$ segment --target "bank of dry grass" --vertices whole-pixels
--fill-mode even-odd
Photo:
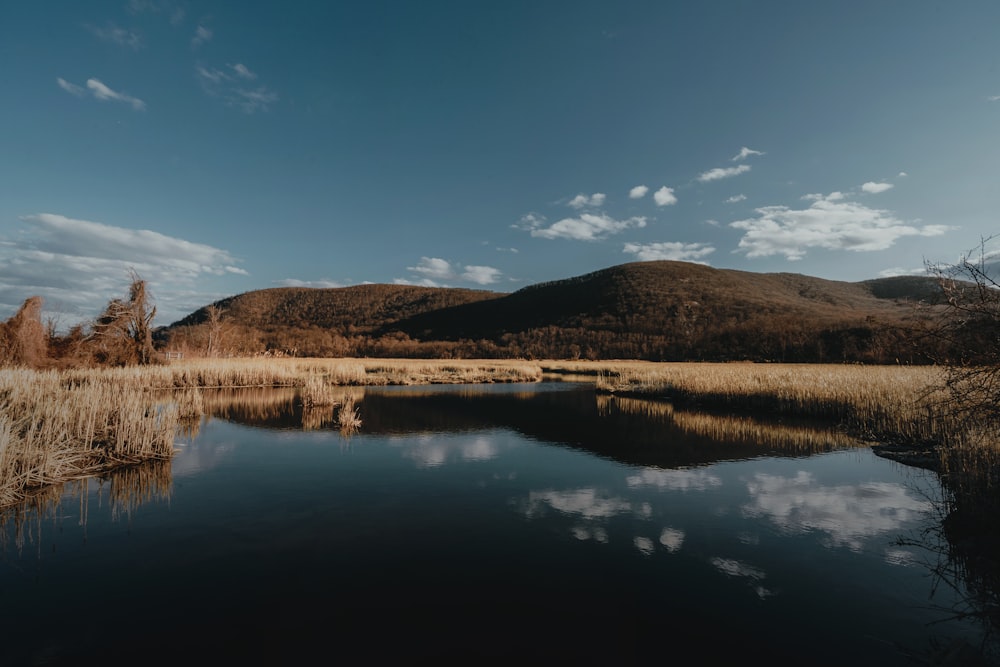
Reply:
[[[926,441],[948,432],[949,416],[941,407],[943,396],[933,387],[940,386],[943,377],[941,369],[925,366],[875,366],[853,365],[720,363],[662,363],[622,361],[618,362],[563,362],[545,365],[549,372],[579,373],[595,376],[598,391],[614,394],[667,398],[673,402],[704,407],[828,418],[844,424],[863,437],[880,440],[907,441]]]
[[[137,389],[216,388],[243,387],[303,387],[310,378],[318,378],[327,384],[354,386],[399,385],[447,383],[532,382],[541,380],[542,370],[538,364],[514,360],[415,360],[359,359],[238,358],[234,359],[206,359],[177,361],[162,365],[96,369],[77,369],[64,371],[66,382],[83,383],[97,378]]]
[[[49,485],[87,476],[122,465],[171,456],[178,417],[176,404],[155,399],[150,393],[133,391],[128,388],[104,381],[81,382],[67,385],[60,372],[0,369],[0,507],[18,502],[34,492]]]

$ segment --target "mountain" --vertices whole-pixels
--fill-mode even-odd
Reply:
[[[230,348],[240,352],[280,348],[304,355],[517,357],[538,358],[608,358],[873,362],[924,361],[927,351],[917,333],[935,310],[941,292],[933,278],[901,277],[849,283],[789,273],[763,274],[714,268],[685,262],[653,261],[619,265],[577,277],[528,286],[513,293],[390,285],[366,285],[333,289],[278,288],[245,293],[211,304],[223,317],[213,325],[220,331],[224,322]],[[210,326],[211,310],[207,306],[158,332],[159,341],[196,351]]]

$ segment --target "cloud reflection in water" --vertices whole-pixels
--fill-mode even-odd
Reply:
[[[812,473],[801,471],[791,477],[758,473],[747,484],[751,501],[742,507],[745,516],[766,518],[788,533],[819,531],[825,534],[825,543],[831,547],[846,547],[854,551],[861,551],[866,541],[875,536],[897,533],[908,523],[918,520],[932,508],[929,502],[911,496],[905,487],[899,484],[884,482],[870,482],[853,485],[826,486],[817,484]],[[900,561],[897,553],[895,561]]]

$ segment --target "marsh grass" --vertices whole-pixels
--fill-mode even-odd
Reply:
[[[725,409],[740,413],[791,415],[829,419],[847,428],[858,437],[873,441],[922,442],[948,435],[955,423],[940,400],[943,396],[935,387],[940,385],[944,371],[935,367],[798,364],[595,362],[588,364],[565,364],[555,367],[571,372],[588,372],[596,374],[596,389],[602,393],[663,398],[680,405]]]
[[[148,392],[139,392],[108,382],[99,381],[65,384],[58,371],[0,370],[0,507],[18,502],[39,489],[51,484],[76,479],[122,465],[171,456],[178,419],[176,403],[158,401]]]
[[[339,405],[337,413],[337,424],[342,433],[346,435],[352,434],[358,431],[362,424],[358,408],[355,405],[355,401],[353,396],[346,395]]]
[[[339,386],[364,386],[451,383],[535,382],[541,379],[542,371],[539,365],[517,360],[443,360],[338,359],[255,358],[251,359],[205,359],[176,361],[161,365],[95,369],[76,369],[64,371],[63,378],[68,385],[93,382],[95,378],[137,390],[190,388],[301,387],[313,376],[324,377],[328,384]]]
[[[309,409],[336,405],[337,401],[333,386],[322,376],[315,373],[310,373],[307,377],[303,386],[299,394],[301,402],[304,408]]]

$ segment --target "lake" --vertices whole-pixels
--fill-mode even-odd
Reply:
[[[964,596],[931,573],[945,550],[936,529],[941,491],[933,474],[881,459],[834,429],[808,422],[686,412],[655,401],[597,396],[585,383],[349,389],[364,424],[356,434],[337,431],[333,409],[302,411],[292,389],[205,393],[207,417],[181,438],[175,459],[64,487],[60,502],[44,501],[5,513],[0,581],[7,618],[0,664],[307,662],[515,659],[530,662],[635,663],[742,661],[808,664],[912,664],[949,645],[979,642],[980,627],[948,618]]]

